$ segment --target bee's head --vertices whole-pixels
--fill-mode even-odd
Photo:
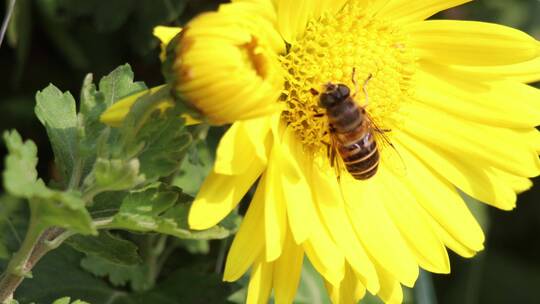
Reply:
[[[330,83],[326,85],[326,91],[320,95],[319,106],[325,108],[329,108],[337,104],[342,102],[347,99],[350,95],[350,89],[346,85],[342,84],[334,84]]]

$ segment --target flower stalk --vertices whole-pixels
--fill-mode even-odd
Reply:
[[[6,272],[2,276],[0,283],[0,303],[3,303],[12,298],[15,291],[25,278],[31,277],[31,271],[40,259],[48,252],[58,247],[66,238],[61,236],[66,232],[63,228],[51,227],[44,230],[38,225],[36,225],[36,221],[32,217],[30,226],[20,249],[9,262]]]

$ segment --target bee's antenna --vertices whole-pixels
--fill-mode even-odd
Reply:
[[[353,83],[355,87],[355,91],[352,97],[354,98],[356,95],[359,89],[358,82],[357,84],[356,77],[356,67],[353,67],[352,70],[352,83]]]
[[[363,91],[365,95],[365,103],[364,107],[366,107],[367,106],[369,102],[369,98],[367,90],[367,86],[369,81],[372,77],[373,75],[370,73],[364,83],[363,87]]]

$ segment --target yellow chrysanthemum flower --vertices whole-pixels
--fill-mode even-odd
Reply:
[[[467,2],[463,0],[239,0],[221,6],[217,12],[203,14],[188,23],[173,49],[173,90],[190,102],[214,124],[234,123],[221,140],[214,167],[194,201],[188,221],[193,229],[206,229],[216,224],[234,208],[252,185],[259,180],[255,194],[228,255],[224,277],[225,281],[235,281],[251,268],[247,303],[265,303],[273,289],[276,303],[291,303],[295,295],[305,254],[324,279],[333,303],[355,303],[368,291],[388,303],[400,303],[402,299],[401,285],[413,286],[420,268],[437,273],[448,273],[450,269],[446,247],[467,258],[483,249],[484,234],[461,198],[457,189],[487,204],[506,210],[514,208],[518,192],[527,190],[531,185],[529,178],[540,174],[540,136],[534,127],[540,124],[540,91],[524,83],[540,80],[540,42],[522,32],[503,26],[481,22],[425,19],[440,11]],[[311,89],[319,90],[328,82],[343,83],[354,89],[353,70],[360,85],[371,75],[366,87],[370,103],[365,107],[372,119],[388,136],[406,168],[404,176],[392,169],[390,147],[380,147],[381,163],[375,176],[364,181],[355,180],[345,170],[338,174],[330,164],[327,153],[328,121]],[[354,97],[359,104],[365,104],[365,95],[361,92]]]

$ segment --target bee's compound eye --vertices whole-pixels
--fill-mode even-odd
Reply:
[[[343,84],[339,84],[336,90],[336,91],[340,96],[342,98],[347,98],[350,94],[350,90],[347,86]]]
[[[336,103],[337,100],[334,97],[334,96],[328,93],[324,93],[320,95],[319,106],[324,107],[322,108],[327,108],[331,106]]]

